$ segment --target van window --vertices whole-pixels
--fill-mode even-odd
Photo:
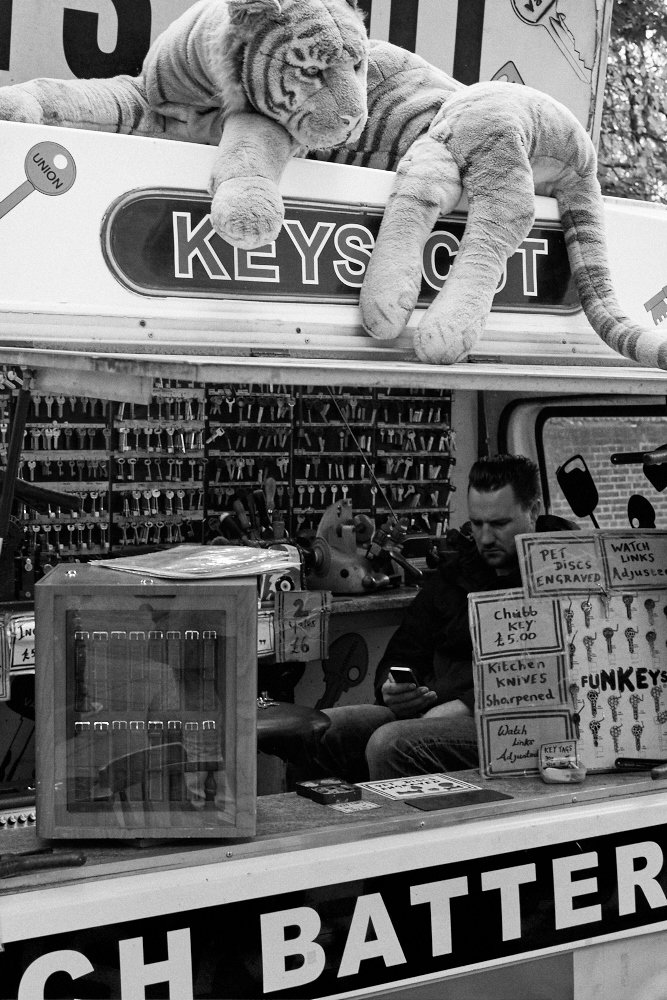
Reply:
[[[653,508],[656,527],[667,528],[667,464],[646,467],[640,462],[633,464],[613,464],[610,456],[631,452],[642,453],[651,451],[667,443],[667,415],[664,406],[639,406],[635,408],[620,404],[616,407],[597,407],[545,408],[536,422],[536,434],[545,506],[552,513],[574,520],[582,527],[593,527],[590,516],[575,517],[557,479],[557,469],[578,455],[585,461],[598,494],[598,502],[594,509],[594,516],[600,528],[624,528],[641,526],[635,522],[631,525],[627,503],[633,495],[643,497],[651,505],[642,504],[641,509],[645,512]],[[573,461],[569,467],[583,468],[583,463]]]

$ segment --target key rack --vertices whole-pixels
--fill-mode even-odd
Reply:
[[[451,425],[451,393],[446,390],[408,390],[256,384],[204,386],[156,379],[150,405],[110,402],[86,396],[31,394],[17,475],[27,482],[81,498],[82,509],[76,514],[51,505],[41,513],[16,500],[13,508],[22,533],[13,598],[31,598],[35,581],[58,562],[134,553],[186,542],[210,542],[219,536],[227,514],[237,512],[251,537],[271,537],[266,523],[261,524],[252,497],[276,510],[275,520],[292,540],[306,542],[315,535],[323,511],[335,500],[350,499],[354,510],[380,525],[392,514],[405,519],[409,533],[437,538],[448,525],[451,490],[450,472],[455,460],[455,437]],[[0,390],[0,458],[6,457],[14,384],[5,377]]]
[[[284,512],[292,537],[313,535],[324,509],[338,499],[350,499],[355,512],[367,514],[379,524],[393,513],[408,518],[410,529],[437,537],[448,524],[450,488],[449,471],[455,460],[455,440],[451,425],[451,394],[447,391],[428,390],[399,393],[358,388],[333,388],[331,392],[313,387],[264,386],[235,390],[230,386],[211,390],[207,439],[212,442],[208,454],[208,500],[211,511],[226,511],[232,498],[272,477],[276,481],[276,505]],[[208,527],[213,530],[214,517]]]
[[[204,465],[205,389],[183,385],[155,385],[150,406],[118,403],[113,418],[113,437],[114,441],[112,479],[110,483],[112,519],[111,550],[152,547],[201,540],[201,524],[204,513],[203,471]]]

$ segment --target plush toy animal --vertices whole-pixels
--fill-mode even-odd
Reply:
[[[374,338],[391,339],[400,334],[413,312],[420,288],[423,245],[438,216],[452,210],[465,190],[470,208],[463,240],[445,285],[425,313],[415,335],[415,351],[424,362],[450,363],[464,358],[481,336],[506,259],[514,253],[533,225],[535,192],[557,198],[572,269],[584,312],[603,341],[630,360],[667,369],[667,338],[638,326],[622,314],[615,298],[606,256],[603,209],[594,149],[584,129],[563,105],[529,87],[493,82],[464,87],[420,58],[388,43],[368,41],[356,0],[199,0],[154,41],[139,76],[85,81],[38,80],[0,89],[0,119],[156,136],[219,145],[211,178],[212,226],[232,244],[252,249],[277,238],[285,214],[277,185],[289,157],[306,155],[398,171],[362,289],[360,303],[363,325]]]
[[[534,222],[534,193],[555,197],[558,203],[571,270],[585,315],[602,340],[624,357],[648,366],[667,368],[667,336],[644,328],[625,316],[617,303],[608,263],[603,202],[597,177],[595,150],[585,130],[565,107],[537,90],[515,84],[492,82],[475,84],[448,97],[437,112],[427,133],[416,141],[398,166],[397,177],[362,287],[360,303],[365,328],[376,338],[394,338],[402,331],[416,305],[421,283],[422,249],[439,215],[450,213],[465,190],[469,207],[464,235],[448,279],[424,315],[415,334],[415,349],[422,360],[446,364],[463,359],[475,345],[482,333],[505,262],[527,236]]]
[[[354,0],[199,0],[158,37],[146,56],[140,77],[119,76],[109,79],[65,81],[42,79],[0,89],[0,118],[20,121],[160,137],[218,145],[219,149],[211,178],[212,222],[217,231],[235,245],[252,248],[275,239],[283,221],[283,205],[277,186],[288,159],[311,150],[358,140],[367,118],[366,85],[368,42],[363,20]]]

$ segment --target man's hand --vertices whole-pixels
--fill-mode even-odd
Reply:
[[[394,714],[398,718],[414,718],[426,713],[428,709],[433,707],[437,699],[436,693],[425,686],[416,687],[413,683],[397,683],[388,678],[381,687],[383,702]]]
[[[470,717],[472,714],[471,710],[459,699],[454,700],[442,703],[431,708],[424,713],[425,717],[434,718],[452,719],[464,717]]]

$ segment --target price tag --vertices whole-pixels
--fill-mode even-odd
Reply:
[[[478,662],[522,658],[528,658],[563,652],[564,642],[558,601],[549,599],[528,599],[521,590],[514,590],[474,593],[469,595],[469,618],[475,658]]]
[[[306,662],[325,658],[328,650],[328,628],[331,603],[331,593],[327,591],[278,591],[276,595],[276,658],[277,662],[296,661]]]
[[[13,616],[10,626],[11,669],[18,670],[35,666],[35,626],[34,615]]]

